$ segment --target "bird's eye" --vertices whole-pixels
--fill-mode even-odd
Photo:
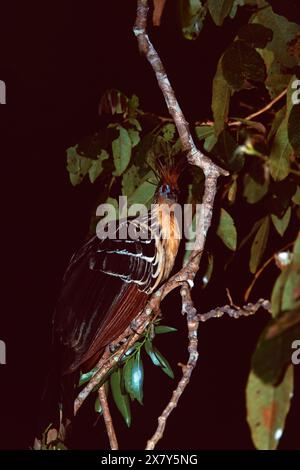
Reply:
[[[162,193],[165,193],[170,191],[169,185],[165,184],[163,184],[161,188]]]

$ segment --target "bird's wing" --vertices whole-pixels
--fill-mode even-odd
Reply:
[[[54,334],[63,346],[62,369],[63,374],[71,373],[95,357],[96,361],[104,347],[118,337],[126,328],[144,306],[147,299],[146,291],[152,283],[153,265],[155,257],[155,244],[153,240],[130,240],[110,239],[100,240],[96,237],[92,237],[72,258],[65,274],[61,293],[54,318]]]

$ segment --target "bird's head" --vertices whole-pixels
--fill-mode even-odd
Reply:
[[[185,164],[185,163],[181,157],[176,163],[174,160],[167,160],[163,161],[161,158],[157,158],[156,165],[158,170],[160,181],[156,193],[156,199],[158,203],[164,203],[169,204],[176,203],[178,199],[179,191],[178,180],[181,173]]]

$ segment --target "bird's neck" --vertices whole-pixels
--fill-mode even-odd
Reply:
[[[157,261],[157,278],[153,290],[162,282],[168,278],[173,268],[180,242],[180,231],[175,212],[175,203],[171,201],[169,202],[164,200],[162,201],[158,201],[156,208],[156,216],[159,228],[159,233],[156,239],[156,247],[157,253],[156,257]]]

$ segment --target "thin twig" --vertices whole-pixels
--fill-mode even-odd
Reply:
[[[183,376],[174,393],[174,398],[171,404],[167,406],[168,411],[160,421],[164,421],[163,429],[164,429],[167,417],[176,405],[184,389],[189,382],[192,371],[195,367],[198,355],[197,350],[197,332],[198,322],[195,318],[196,312],[192,304],[189,290],[193,285],[193,281],[198,269],[207,234],[211,221],[213,205],[217,187],[217,178],[221,175],[229,175],[226,171],[216,165],[206,156],[196,148],[187,123],[177,101],[160,59],[150,41],[146,32],[148,5],[147,0],[137,0],[137,16],[134,30],[141,52],[145,54],[155,73],[159,85],[162,91],[169,111],[174,121],[181,140],[182,148],[186,153],[188,162],[201,168],[205,176],[205,187],[201,212],[198,223],[196,243],[188,262],[179,272],[172,277],[152,295],[143,311],[139,314],[134,322],[134,332],[130,327],[115,341],[116,348],[115,352],[100,359],[97,371],[77,397],[74,404],[74,414],[76,414],[81,405],[94,388],[104,379],[106,374],[115,366],[124,354],[140,337],[145,331],[149,324],[155,317],[159,311],[161,300],[172,290],[185,284],[185,288],[182,292],[183,300],[183,312],[187,314],[187,318],[189,333],[189,360],[187,366],[183,366]],[[155,446],[156,440],[162,437],[161,430],[151,444]],[[127,343],[117,344],[125,339]]]
[[[187,316],[189,336],[189,359],[187,365],[183,367],[183,375],[169,402],[158,420],[158,427],[152,438],[147,442],[147,449],[154,449],[158,440],[162,438],[168,417],[177,404],[179,399],[190,380],[191,375],[196,365],[198,356],[197,347],[197,338],[198,320],[196,320],[196,311],[193,306],[190,294],[190,289],[193,285],[194,278],[198,270],[202,252],[205,244],[207,233],[211,223],[214,200],[216,194],[218,177],[222,175],[228,175],[228,173],[214,163],[196,147],[189,129],[189,126],[180,107],[158,54],[150,41],[146,30],[148,10],[148,0],[137,0],[137,14],[134,31],[137,38],[140,51],[145,55],[154,72],[159,86],[163,94],[168,110],[174,121],[180,138],[182,149],[186,154],[189,163],[199,167],[203,170],[205,177],[205,185],[201,211],[196,230],[196,242],[186,266],[162,287],[162,298],[171,290],[184,283],[185,287],[181,287],[182,305],[182,310]]]
[[[118,450],[118,444],[117,439],[114,428],[113,423],[108,404],[106,395],[105,386],[106,385],[102,385],[99,389],[98,393],[99,399],[103,414],[103,416],[107,432],[109,438],[110,446],[111,450]]]
[[[182,377],[173,393],[170,400],[158,419],[158,425],[156,430],[152,437],[147,442],[146,450],[153,450],[158,442],[163,436],[168,417],[177,405],[180,398],[190,381],[191,375],[197,363],[198,355],[197,347],[198,345],[198,340],[197,333],[199,322],[196,314],[196,310],[193,305],[190,292],[190,287],[186,285],[181,288],[182,306],[182,313],[186,315],[187,321],[189,345],[188,346],[189,357],[186,365],[180,364],[182,371]]]
[[[271,108],[282,98],[287,94],[288,88],[286,88],[277,96],[270,102],[265,106],[259,110],[249,115],[244,119],[249,120],[251,120],[256,117],[262,114],[267,111]]]
[[[212,318],[219,318],[226,314],[233,318],[237,319],[243,316],[249,316],[254,314],[261,308],[266,309],[264,310],[270,311],[271,307],[271,304],[269,300],[259,299],[255,304],[249,303],[242,307],[234,307],[227,305],[213,309],[208,312],[204,314],[198,314],[197,317],[198,321],[204,322]]]
[[[229,127],[234,126],[240,126],[244,120],[250,121],[254,118],[264,113],[270,109],[287,94],[288,88],[286,88],[278,95],[275,98],[262,108],[249,115],[244,118],[239,118],[243,120],[241,121],[237,120],[229,121],[228,124]],[[197,121],[196,120],[195,125],[210,126],[214,126],[214,121],[206,120],[208,121]]]
[[[244,298],[245,302],[247,302],[254,286],[257,280],[260,276],[262,273],[275,258],[278,251],[274,252],[271,257],[269,257],[259,270],[255,273],[254,277],[251,283],[247,289],[245,293]],[[294,242],[289,242],[289,243],[284,246],[284,247],[280,249],[281,252],[287,249],[291,246],[292,246]]]

